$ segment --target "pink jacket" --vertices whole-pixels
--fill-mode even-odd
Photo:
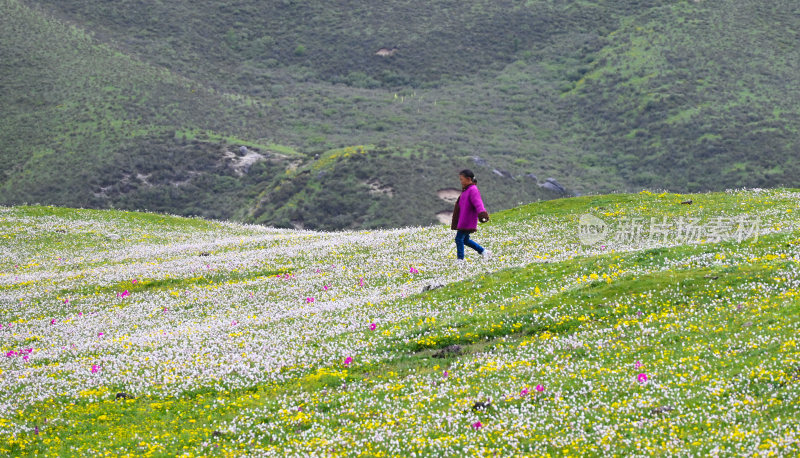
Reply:
[[[479,216],[485,216],[488,220],[488,214],[485,209],[481,197],[480,192],[475,184],[470,184],[463,190],[456,203],[454,208],[453,219],[451,225],[451,229],[456,230],[464,230],[475,231],[477,227]]]

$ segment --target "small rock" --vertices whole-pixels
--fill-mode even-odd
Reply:
[[[681,202],[682,205],[690,205],[694,202],[691,199],[690,200],[684,201]]]
[[[661,414],[673,411],[674,407],[666,405],[665,406],[661,406],[651,409],[650,412],[651,415]]]
[[[476,401],[472,407],[472,410],[475,411],[485,410],[489,408],[491,404],[491,402]]]
[[[752,321],[748,321],[744,323],[743,322],[742,327],[749,327],[753,325]]]
[[[563,194],[567,194],[567,190],[559,183],[553,178],[547,178],[545,182],[539,186],[543,188]]]
[[[477,156],[475,156],[474,155],[473,160],[475,164],[480,166],[487,167],[489,166],[488,162],[484,159],[481,158]]]
[[[223,433],[217,430],[216,430],[212,432],[212,437],[219,437],[223,436]]]
[[[128,393],[122,392],[120,392],[115,395],[115,399],[132,399],[135,397],[134,396]]]
[[[444,284],[438,283],[435,283],[424,286],[421,291],[424,292],[429,291],[440,288],[445,286]]]
[[[210,253],[208,252],[202,252],[198,254],[200,255],[198,256],[204,256],[202,257],[209,256],[210,256]]]
[[[444,358],[448,357],[461,355],[464,351],[460,345],[450,345],[438,351],[431,356],[437,358]]]
[[[239,151],[242,155],[246,155],[248,152],[248,148],[245,146],[241,146],[239,147]]]

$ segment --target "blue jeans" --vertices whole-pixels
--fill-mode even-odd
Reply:
[[[457,259],[464,259],[464,247],[465,245],[475,250],[479,253],[483,253],[484,248],[474,241],[470,239],[470,232],[463,230],[458,230],[455,239],[457,251]]]

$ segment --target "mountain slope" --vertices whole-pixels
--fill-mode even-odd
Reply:
[[[82,29],[65,25],[14,1],[3,3],[2,41],[4,49],[13,51],[0,65],[3,90],[0,96],[4,108],[2,114],[2,193],[4,202],[42,202],[76,206],[107,206],[122,194],[129,198],[140,196],[135,206],[144,207],[152,204],[144,194],[151,194],[153,201],[163,203],[161,209],[185,208],[186,204],[170,205],[165,200],[171,197],[180,201],[182,194],[194,192],[186,187],[174,187],[175,182],[191,181],[192,175],[215,170],[231,178],[236,176],[225,164],[219,146],[207,140],[187,146],[180,131],[214,131],[254,138],[240,120],[254,118],[254,110],[242,99],[220,94],[98,43]],[[204,184],[212,186],[224,177],[217,176]]]
[[[448,208],[435,197],[462,167],[476,168],[495,209],[564,195],[544,188],[551,177],[570,193],[637,191],[644,187],[685,192],[753,186],[797,185],[800,84],[796,71],[797,5],[786,0],[766,4],[743,0],[707,1],[499,2],[371,3],[352,1],[331,5],[321,2],[131,2],[2,0],[0,89],[0,204],[31,202],[153,210],[278,225],[330,229],[428,224]],[[338,178],[294,173],[328,167],[315,162],[346,148],[373,147],[381,152],[369,167],[345,157],[336,165]],[[334,187],[343,200],[344,217],[328,210],[319,190]],[[387,189],[386,181],[399,181],[394,200],[373,188]],[[400,201],[423,197],[427,204],[403,209]],[[380,47],[398,48],[393,56],[375,56]]]
[[[586,142],[602,144],[604,152],[593,160],[615,164],[626,182],[635,186],[677,189],[701,189],[709,180],[717,186],[734,187],[744,184],[762,186],[792,182],[800,171],[798,132],[800,120],[796,65],[800,58],[797,46],[798,8],[796,4],[764,4],[756,2],[724,2],[701,9],[688,3],[677,3],[646,13],[615,31],[568,95],[586,133]]]

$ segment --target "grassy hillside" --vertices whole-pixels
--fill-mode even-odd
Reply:
[[[800,233],[797,216],[800,189],[761,189],[709,194],[623,194],[561,199],[519,207],[498,214],[474,236],[495,254],[484,261],[469,253],[466,264],[455,265],[451,231],[443,226],[328,233],[276,229],[154,214],[39,207],[1,208],[0,327],[0,449],[13,455],[80,456],[104,455],[229,455],[245,452],[281,456],[314,453],[351,456],[446,456],[493,453],[543,455],[740,455],[797,453],[800,352],[798,348]],[[593,244],[586,244],[586,213],[603,220],[611,232]],[[645,226],[639,236],[629,237],[630,222]],[[685,238],[676,230],[694,226]]]
[[[531,1],[527,2],[474,0],[465,3],[452,0],[428,3],[400,0],[379,4],[352,0],[331,4],[320,0],[273,2],[241,1],[233,4],[207,0],[195,1],[182,0],[154,5],[131,2],[116,4],[98,1],[57,1],[39,0],[32,3],[56,12],[59,16],[79,22],[126,49],[197,79],[208,79],[232,89],[256,95],[267,93],[276,81],[324,81],[362,87],[432,86],[483,70],[498,70],[517,59],[521,50],[541,49],[574,31],[613,30],[632,6],[645,11],[661,3],[653,1],[636,2],[615,0],[603,6],[588,6],[579,2]],[[392,58],[382,58],[374,53],[381,48],[397,48]]]
[[[417,3],[321,2],[134,2],[1,0],[0,104],[0,204],[36,203],[152,210],[279,225],[335,229],[431,224],[441,205],[435,196],[456,170],[473,166],[482,178],[491,178],[496,209],[560,196],[541,187],[550,176],[575,193],[638,191],[643,188],[690,192],[749,186],[797,186],[800,85],[794,63],[800,58],[795,43],[800,26],[796,3],[785,0],[765,4],[748,0],[651,2],[638,0],[490,2],[486,1]],[[342,180],[316,184],[293,170],[319,168],[316,159],[362,145],[375,145],[383,151],[369,167],[369,179],[354,176],[364,165],[341,160]],[[381,215],[386,196],[364,181],[395,177],[431,201],[418,209],[401,209]],[[317,188],[340,187],[347,218],[327,210]],[[245,169],[236,169],[238,148],[243,145],[268,158]],[[374,55],[380,47],[398,48],[390,58]],[[425,168],[423,173],[407,173],[411,164]]]
[[[602,144],[603,153],[587,160],[615,164],[626,183],[644,187],[666,186],[671,189],[699,189],[715,186],[735,187],[747,182],[763,186],[795,182],[800,166],[797,160],[800,94],[794,88],[797,78],[793,63],[800,55],[794,43],[798,37],[795,26],[774,19],[792,10],[797,21],[798,4],[763,4],[756,2],[720,2],[697,9],[684,2],[643,14],[613,32],[586,71],[567,94],[587,136],[585,142]]]
[[[15,52],[2,62],[2,79],[10,84],[3,94],[3,122],[0,135],[5,141],[0,153],[5,173],[0,201],[7,203],[51,203],[60,205],[144,209],[210,217],[247,219],[254,214],[259,222],[289,227],[294,223],[313,228],[330,229],[434,223],[435,213],[451,207],[437,199],[435,191],[443,186],[442,177],[457,185],[456,172],[471,163],[471,159],[435,155],[418,148],[410,151],[384,147],[378,152],[379,162],[365,167],[346,158],[317,164],[314,158],[327,152],[324,147],[301,152],[275,143],[269,132],[276,123],[263,115],[264,103],[245,97],[222,93],[127,55],[94,40],[85,31],[54,20],[13,0],[4,4],[2,45]],[[497,208],[559,195],[539,188],[534,180],[527,186],[513,180],[490,180],[489,199]],[[398,200],[420,197],[420,190],[428,191],[427,203],[421,207],[398,205],[369,192],[368,180],[397,183]],[[331,188],[339,202],[336,213],[329,210],[330,204],[311,198],[302,208],[282,204],[316,192],[320,187]],[[241,145],[264,157],[247,169],[237,169]],[[299,163],[319,173],[332,167],[341,172],[325,176],[299,176],[293,172]],[[418,160],[424,156],[429,179],[408,159],[412,151]],[[267,214],[263,202],[266,195],[272,204]],[[364,206],[379,208],[372,213],[364,212]],[[295,190],[284,197],[286,188]]]
[[[239,180],[222,159],[222,146],[229,142],[221,133],[259,139],[244,127],[238,127],[241,119],[253,118],[255,113],[246,100],[215,92],[157,67],[123,54],[94,40],[86,30],[52,20],[16,1],[3,1],[0,35],[5,52],[0,67],[0,78],[3,82],[0,136],[3,142],[0,152],[3,201],[102,207],[129,199],[139,208],[160,204],[160,209],[190,210],[189,205],[206,206],[211,198],[222,198],[235,207],[244,205],[238,193],[245,192],[252,180]],[[197,193],[198,187],[222,187],[226,183],[235,190],[212,197],[206,192]],[[185,132],[216,130],[216,135],[184,140]],[[212,210],[209,215],[226,216]]]

